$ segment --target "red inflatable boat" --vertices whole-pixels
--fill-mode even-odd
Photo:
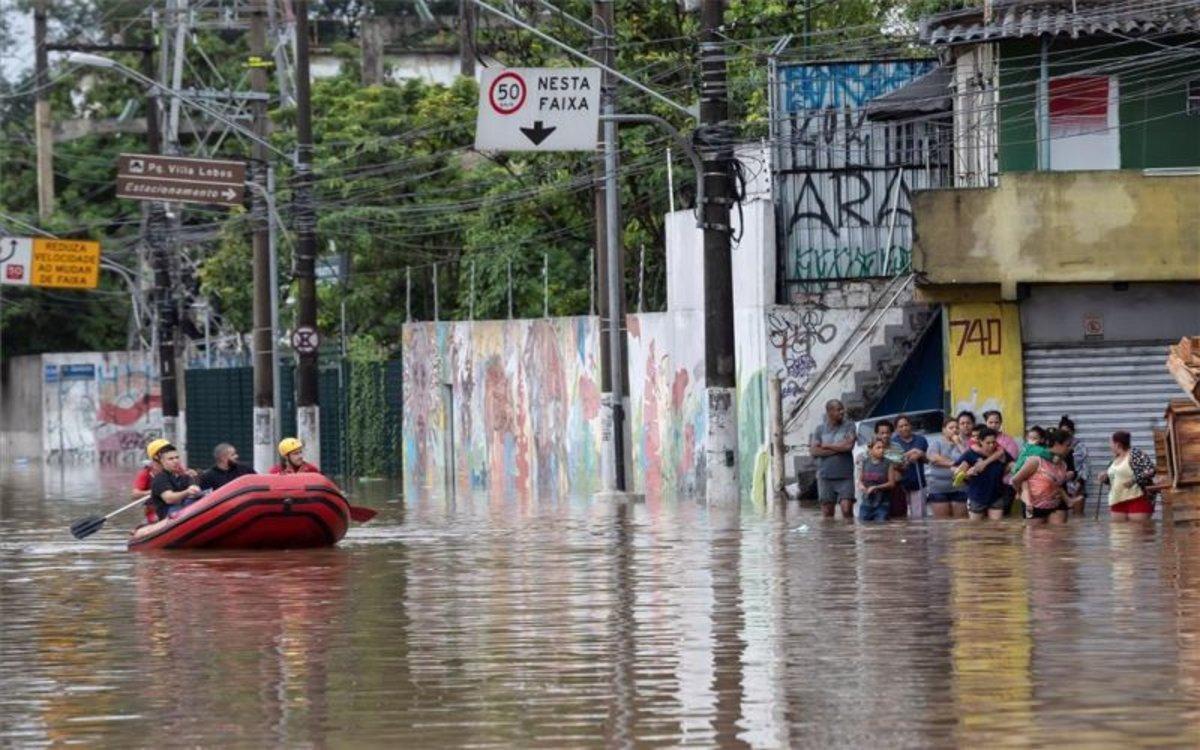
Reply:
[[[350,505],[337,486],[320,474],[307,473],[287,475],[251,475],[240,477],[183,509],[177,516],[141,526],[134,530],[128,544],[130,551],[201,548],[216,549],[267,549],[324,547],[335,545],[345,534],[350,520]]]

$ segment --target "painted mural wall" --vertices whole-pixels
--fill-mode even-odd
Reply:
[[[139,352],[110,352],[106,353],[70,353],[42,355],[42,448],[48,460],[81,463],[95,462],[131,466],[142,461],[144,444],[162,435],[161,394],[157,372],[151,355]]]
[[[779,69],[780,145],[776,158],[784,279],[791,291],[805,282],[893,275],[909,267],[912,238],[911,192],[949,183],[951,132],[949,124],[931,122],[881,123],[867,120],[865,106],[873,99],[906,85],[935,67],[931,60],[885,60],[868,62],[811,63],[784,66]]]
[[[978,415],[995,408],[1003,413],[1006,433],[1017,435],[1024,434],[1023,374],[1022,349],[1019,308],[1015,303],[956,303],[946,305],[945,326],[946,375],[953,411],[970,410]]]
[[[403,330],[404,443],[403,452],[405,492],[412,497],[444,495],[449,487],[457,494],[485,492],[496,502],[558,501],[571,495],[589,495],[597,489],[599,480],[600,408],[598,322],[594,317],[406,324]]]
[[[650,313],[628,316],[628,338],[633,482],[637,492],[645,494],[649,503],[674,495],[703,496],[705,471],[704,442],[707,427],[705,401],[704,323],[702,314],[696,311],[681,312]]]

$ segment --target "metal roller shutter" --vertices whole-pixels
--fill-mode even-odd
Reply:
[[[1027,347],[1024,352],[1025,425],[1056,426],[1062,414],[1069,414],[1076,424],[1079,436],[1089,449],[1092,473],[1106,465],[1111,456],[1109,442],[1112,432],[1122,429],[1131,432],[1133,445],[1153,456],[1154,448],[1152,429],[1164,425],[1163,415],[1169,401],[1181,397],[1180,389],[1165,367],[1168,342],[1158,344],[1074,347]]]

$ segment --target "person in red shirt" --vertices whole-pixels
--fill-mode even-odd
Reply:
[[[269,472],[271,474],[321,473],[318,467],[304,460],[302,442],[293,436],[284,439],[279,443],[278,451],[281,458],[280,462],[272,466]]]
[[[135,476],[132,485],[130,495],[131,500],[143,497],[149,493],[153,478],[159,471],[158,465],[152,461],[146,461]]]

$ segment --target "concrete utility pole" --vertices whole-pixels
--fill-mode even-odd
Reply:
[[[476,62],[475,33],[478,12],[472,0],[460,0],[459,34],[460,38],[460,75],[464,77],[475,78]]]
[[[267,150],[261,142],[268,137],[267,127],[266,102],[260,98],[251,101],[253,133],[258,137],[252,144],[251,179],[259,186],[252,191],[251,202],[253,258],[253,387],[254,397],[253,420],[253,446],[254,466],[259,471],[265,471],[275,460],[273,440],[277,406],[274,402],[273,365],[273,343],[271,339],[271,274],[276,271],[270,265],[269,220],[266,196]],[[255,0],[250,12],[249,39],[251,89],[257,93],[265,93],[267,89],[267,73],[263,62],[266,44],[265,17],[265,0]]]
[[[46,39],[47,33],[47,0],[37,0],[34,13],[35,57],[35,82],[36,88],[35,111],[35,129],[37,186],[39,221],[44,224],[48,222],[54,210],[55,200],[53,166],[53,142],[49,96],[48,60]]]
[[[295,5],[296,19],[296,83],[297,117],[296,121],[297,153],[295,183],[295,221],[297,240],[294,273],[297,284],[297,303],[296,328],[317,331],[317,300],[315,280],[316,235],[312,169],[313,147],[309,61],[308,6],[306,0],[298,0]],[[296,373],[297,435],[314,461],[320,461],[321,453],[319,415],[318,351],[314,348],[306,351],[297,351],[298,360]]]
[[[158,360],[164,438],[176,445],[179,439],[178,421],[179,417],[178,389],[175,350],[175,333],[177,325],[177,310],[172,288],[170,269],[171,248],[169,220],[166,203],[155,201],[147,205],[147,244],[154,274],[154,292],[157,304]],[[162,154],[162,145],[159,100],[152,87],[147,96],[147,142],[149,153]],[[153,59],[149,53],[143,55],[143,70],[148,77],[153,77]]]
[[[702,154],[706,200],[702,208],[704,243],[705,356],[707,411],[706,469],[706,498],[710,504],[734,504],[739,501],[735,345],[731,257],[730,196],[730,174],[731,144],[728,120],[728,95],[725,61],[718,32],[723,23],[724,0],[702,0],[700,55],[701,77],[700,106],[700,128],[696,137]]]
[[[617,124],[613,121],[601,121],[599,134],[600,146],[594,164],[595,248],[598,310],[600,320],[602,446],[601,467],[603,490],[627,490],[626,480],[625,400],[627,378],[624,351],[624,287],[619,283],[613,288],[612,279],[624,279],[619,202]],[[592,27],[596,30],[590,55],[610,68],[615,67],[613,35],[615,21],[613,0],[593,0]],[[601,70],[601,115],[615,115],[616,79],[610,72]]]

